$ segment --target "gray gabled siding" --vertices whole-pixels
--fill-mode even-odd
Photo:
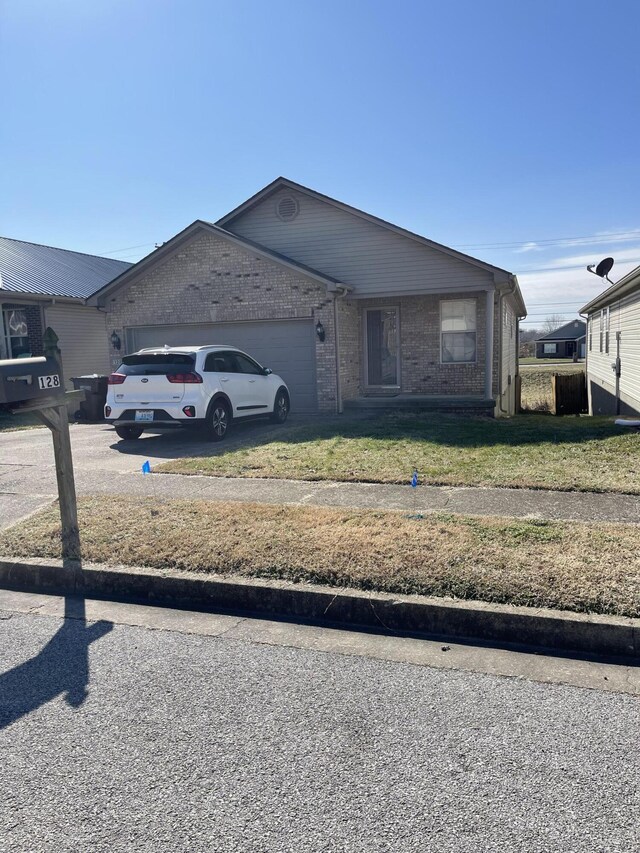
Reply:
[[[225,229],[261,244],[321,271],[355,288],[354,297],[390,296],[395,292],[404,294],[436,292],[449,288],[477,290],[493,284],[493,275],[488,271],[453,257],[311,196],[283,188],[225,225]],[[283,222],[276,213],[276,205],[283,196],[293,196],[299,203],[299,213],[293,221]]]

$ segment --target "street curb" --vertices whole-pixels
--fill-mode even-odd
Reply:
[[[353,589],[290,583],[286,581],[203,575],[195,573],[97,565],[47,559],[0,559],[0,589],[57,595],[73,595],[110,600],[120,600],[201,610],[241,612],[261,617],[284,619],[414,635],[445,637],[458,640],[502,645],[535,647],[565,652],[640,660],[640,619],[594,615],[479,602],[368,592]]]

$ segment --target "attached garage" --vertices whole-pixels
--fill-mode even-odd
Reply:
[[[318,407],[316,377],[315,338],[313,323],[310,319],[288,319],[282,320],[197,324],[159,325],[130,327],[125,329],[126,352],[132,352],[146,347],[194,345],[226,345],[236,347],[248,353],[264,366],[268,367],[283,378],[290,390],[292,412],[316,412]]]

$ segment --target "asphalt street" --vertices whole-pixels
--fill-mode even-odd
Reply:
[[[87,610],[87,622],[80,602],[66,601],[68,620],[5,601],[0,614],[0,783],[0,851],[219,851],[258,852],[377,851],[553,853],[627,853],[639,849],[640,705],[637,698],[623,694],[378,659],[367,653],[340,655],[325,638],[325,651],[242,639],[236,617],[160,613],[159,622],[136,626],[115,620],[110,610]]]
[[[263,422],[238,425],[234,433],[221,446],[199,440],[197,436],[180,431],[146,435],[138,441],[120,442],[113,429],[103,424],[72,425],[71,430],[77,490],[79,494],[109,494],[146,495],[158,498],[198,498],[208,500],[254,501],[277,504],[335,506],[405,510],[425,512],[442,510],[469,514],[633,523],[640,523],[640,500],[637,496],[519,489],[437,487],[420,486],[415,491],[408,485],[391,485],[209,477],[160,474],[142,476],[141,465],[146,459],[154,466],[169,459],[223,453],[228,448],[246,445],[271,433],[277,436],[279,427]],[[0,432],[0,528],[8,526],[51,502],[57,494],[51,437],[47,429]]]

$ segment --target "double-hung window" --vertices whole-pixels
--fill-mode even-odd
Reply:
[[[444,300],[440,302],[441,315],[440,319],[441,329],[441,363],[474,363],[477,359],[477,304],[475,299],[457,299],[455,300]]]
[[[28,332],[27,319],[25,310],[19,309],[7,308],[2,311],[2,329],[4,336],[8,357],[13,358],[23,357],[31,355],[31,349]]]

